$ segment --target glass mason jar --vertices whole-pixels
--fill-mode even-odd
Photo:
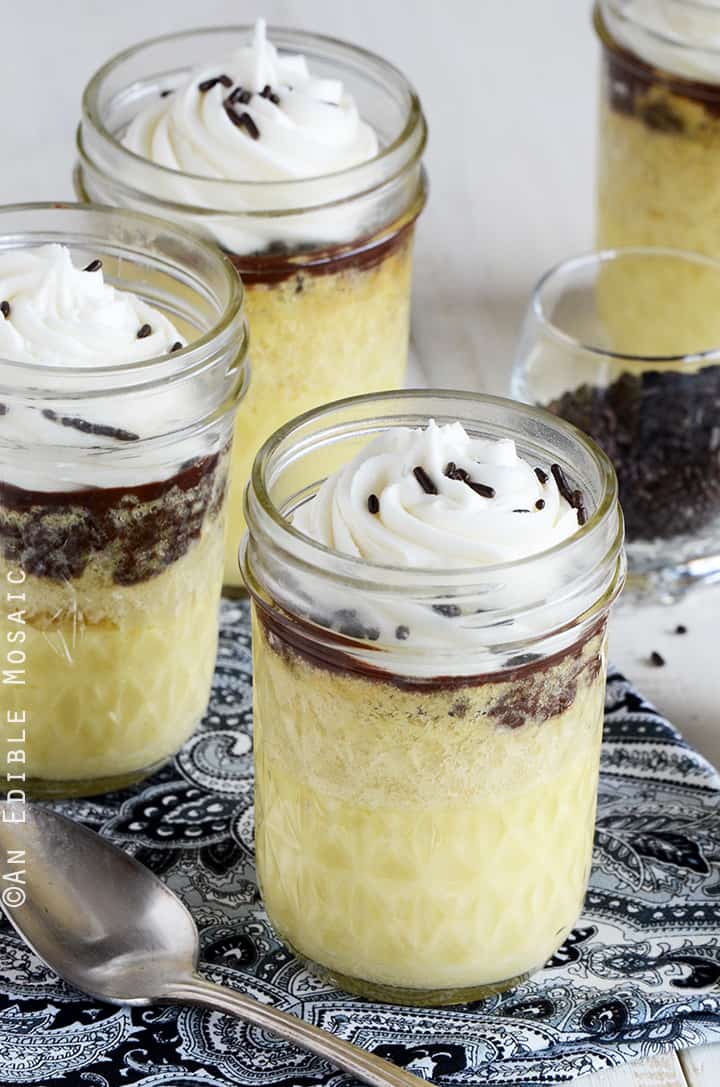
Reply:
[[[253,379],[234,446],[225,577],[225,586],[241,586],[236,544],[243,532],[242,494],[257,448],[278,426],[303,411],[342,396],[402,386],[407,361],[413,227],[427,197],[421,158],[426,139],[426,124],[415,91],[399,71],[379,57],[330,38],[295,31],[273,30],[270,38],[281,52],[303,53],[318,77],[341,81],[356,100],[360,114],[377,132],[382,149],[372,161],[320,178],[267,182],[229,181],[186,175],[157,165],[130,152],[119,142],[132,118],[163,91],[177,87],[198,64],[215,63],[252,38],[252,27],[197,29],[149,41],[108,61],[87,85],[78,137],[77,191],[83,199],[143,209],[175,220],[220,243],[243,278],[252,343]]]
[[[131,291],[168,316],[189,344],[182,350],[144,362],[92,368],[0,361],[0,564],[3,589],[0,628],[4,653],[3,726],[9,746],[21,752],[8,770],[24,773],[23,788],[38,796],[86,795],[121,787],[148,774],[181,747],[205,713],[215,661],[229,456],[235,410],[246,386],[246,345],[241,284],[229,263],[216,249],[171,223],[128,212],[55,204],[0,208],[0,251],[62,241],[79,267],[101,258],[106,282]]]
[[[534,290],[519,343],[512,390],[516,398],[548,408],[591,435],[611,458],[616,469],[627,534],[631,585],[671,601],[693,583],[720,576],[720,262],[697,254],[653,248],[629,248],[585,255],[567,261],[546,273]]]
[[[248,533],[240,556],[244,576],[253,601],[257,868],[264,902],[276,932],[292,951],[341,987],[370,998],[419,1005],[470,1001],[504,989],[543,965],[572,929],[581,911],[590,869],[606,670],[606,616],[623,582],[622,522],[613,469],[604,454],[584,435],[547,413],[505,400],[466,393],[418,391],[353,398],[309,413],[280,429],[258,453],[246,499]],[[534,466],[558,462],[587,495],[592,515],[572,539],[522,561],[445,571],[379,565],[337,553],[300,534],[290,523],[292,512],[315,495],[323,479],[382,430],[426,424],[431,417],[441,423],[459,420],[473,437],[512,438]]]
[[[602,80],[600,98],[597,202],[597,241],[600,248],[634,245],[667,246],[720,257],[720,6],[695,0],[665,0],[661,3],[643,3],[636,0],[597,0],[593,22],[602,46]]]

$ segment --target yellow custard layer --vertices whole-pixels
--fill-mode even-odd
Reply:
[[[296,952],[334,974],[370,985],[418,992],[453,992],[497,985],[539,968],[563,941],[580,914],[590,868],[605,687],[604,642],[598,635],[581,650],[587,666],[574,683],[572,701],[560,713],[513,728],[497,722],[496,711],[511,694],[508,684],[490,682],[454,689],[404,690],[391,683],[320,668],[280,644],[256,622],[254,637],[254,667],[257,866],[264,902],[276,931]],[[577,669],[577,657],[552,666],[546,681],[557,691]]]
[[[666,130],[651,127],[640,115],[617,112],[604,98],[600,110],[600,136],[598,152],[597,239],[600,249],[635,245],[669,247],[720,258],[720,118],[710,115],[700,103],[689,100],[662,87],[652,86],[636,106],[640,112],[655,109],[676,120],[678,128]],[[628,327],[617,328],[615,349],[628,354],[686,354],[717,346],[720,329],[718,275],[693,265],[666,265],[657,260],[655,282],[646,268],[642,273],[642,296],[638,301],[638,288],[629,265],[625,272],[628,281],[623,285],[619,269],[614,269],[614,291],[621,295],[626,288],[633,302],[625,307],[636,311],[634,318],[628,312]]]
[[[41,792],[45,783],[79,782],[113,778],[148,769],[176,752],[197,726],[206,708],[216,655],[218,604],[222,573],[223,517],[207,520],[201,536],[182,557],[157,576],[132,586],[110,585],[94,563],[79,580],[62,584],[30,576],[11,591],[25,594],[25,602],[4,602],[0,614],[0,636],[5,647],[10,633],[23,630],[23,683],[2,685],[3,725],[6,737],[17,734],[18,724],[8,725],[9,715],[25,721],[26,743],[11,745],[25,752],[25,774]],[[13,568],[0,563],[6,593],[8,571],[18,577]],[[21,610],[26,614],[23,625],[11,616]]]
[[[237,587],[241,585],[237,551],[244,531],[243,493],[257,450],[277,428],[299,414],[338,398],[402,387],[407,363],[412,256],[412,234],[409,239],[374,266],[326,274],[302,273],[275,284],[247,284],[245,299],[250,331],[251,381],[236,422],[232,459],[224,584]]]

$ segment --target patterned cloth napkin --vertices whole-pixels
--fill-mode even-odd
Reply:
[[[169,767],[135,788],[101,798],[59,803],[57,808],[113,839],[166,880],[191,908],[202,932],[202,959],[207,976],[302,1017],[441,1084],[543,1085],[567,1082],[580,1075],[662,1050],[720,1041],[720,776],[616,673],[609,680],[594,866],[583,920],[542,972],[510,993],[479,1003],[448,1009],[394,1007],[357,1000],[314,979],[278,944],[259,900],[253,865],[253,787],[251,749],[251,664],[247,604],[224,603],[219,656],[211,704],[202,727]],[[189,1008],[128,1009],[96,1004],[62,984],[24,947],[5,921],[0,929],[0,1084],[172,1087],[306,1087],[337,1082],[341,1075],[321,1061],[230,1017]]]

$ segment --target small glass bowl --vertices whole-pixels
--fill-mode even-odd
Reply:
[[[512,392],[515,398],[550,409],[592,436],[615,463],[626,524],[631,587],[669,601],[678,598],[690,585],[720,578],[720,262],[701,255],[671,249],[638,247],[590,253],[568,260],[543,275],[533,292],[517,350]]]

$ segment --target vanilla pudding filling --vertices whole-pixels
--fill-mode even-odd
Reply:
[[[12,712],[24,715],[24,787],[36,795],[57,796],[98,792],[137,780],[175,752],[196,726],[205,710],[215,658],[229,450],[234,409],[245,383],[241,288],[230,267],[211,249],[150,218],[78,208],[34,206],[0,211],[0,571],[19,586],[20,602],[0,610],[2,641],[22,644],[17,678],[4,687]],[[67,244],[43,241],[66,233]],[[122,249],[131,236],[138,248]]]
[[[590,867],[605,680],[605,625],[608,609],[622,582],[621,525],[611,467],[590,443],[557,420],[493,398],[433,393],[360,398],[307,416],[277,435],[258,456],[247,501],[249,532],[242,568],[254,600],[256,828],[259,879],[266,908],[279,934],[297,954],[350,991],[380,999],[433,1004],[472,1000],[507,987],[542,965],[568,934],[580,913]]]
[[[401,73],[377,56],[335,40],[301,32],[271,29],[260,18],[253,27],[200,30],[150,41],[104,65],[88,85],[78,137],[79,161],[76,182],[82,197],[99,203],[151,209],[219,242],[243,278],[253,346],[253,381],[244,406],[243,426],[234,445],[224,584],[231,589],[241,586],[236,549],[244,530],[242,495],[257,449],[275,429],[297,414],[343,396],[403,386],[407,360],[414,223],[425,203],[426,187],[421,164],[427,129],[417,96]]]

